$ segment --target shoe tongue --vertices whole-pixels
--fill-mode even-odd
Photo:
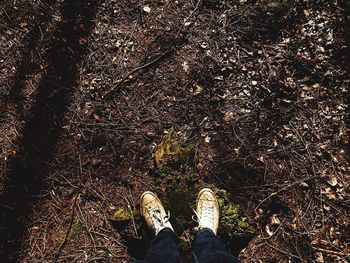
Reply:
[[[162,220],[162,215],[161,211],[159,207],[156,206],[150,209],[153,214],[153,216],[160,220]]]
[[[157,212],[157,210],[160,214],[161,212],[161,210],[159,206],[156,205],[152,207],[151,206],[150,211],[155,212]]]

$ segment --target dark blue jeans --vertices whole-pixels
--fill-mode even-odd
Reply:
[[[240,262],[226,251],[224,245],[216,235],[210,229],[203,229],[198,231],[192,244],[192,253],[194,262],[199,263],[238,263]],[[153,240],[147,253],[145,260],[139,261],[135,261],[135,263],[181,263],[181,246],[178,238],[172,230],[166,228],[161,231],[158,234]]]

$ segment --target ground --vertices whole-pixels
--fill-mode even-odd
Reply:
[[[0,5],[0,256],[2,262],[129,262],[133,256],[141,259],[151,237],[145,232],[139,212],[138,200],[143,191],[154,190],[164,201],[185,247],[184,260],[188,260],[189,241],[192,236],[191,208],[194,204],[196,191],[203,186],[211,186],[219,196],[223,215],[221,225],[223,238],[229,249],[244,262],[350,262],[349,122],[350,4],[347,0],[330,1],[314,0],[184,0],[171,1],[139,0],[3,0]]]

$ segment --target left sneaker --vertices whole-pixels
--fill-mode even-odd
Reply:
[[[166,212],[162,203],[155,193],[149,191],[145,191],[140,198],[140,206],[141,212],[149,228],[154,231],[156,236],[163,228],[168,228],[174,231],[172,226],[169,221],[170,217],[170,212],[166,213]]]

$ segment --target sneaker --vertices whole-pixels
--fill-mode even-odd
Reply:
[[[199,225],[196,229],[199,230],[204,229],[202,228],[207,228],[211,230],[216,234],[217,232],[218,227],[219,223],[219,204],[217,199],[213,191],[207,188],[203,188],[199,193],[197,198],[196,205],[195,213],[197,218],[195,221],[197,221]]]
[[[149,228],[153,231],[155,231],[155,235],[157,235],[162,229],[167,228],[171,229],[173,232],[173,227],[169,221],[170,217],[170,212],[166,213],[166,212],[162,203],[157,196],[153,192],[147,191],[148,192],[144,192],[140,198],[140,203],[141,213],[143,216]]]

